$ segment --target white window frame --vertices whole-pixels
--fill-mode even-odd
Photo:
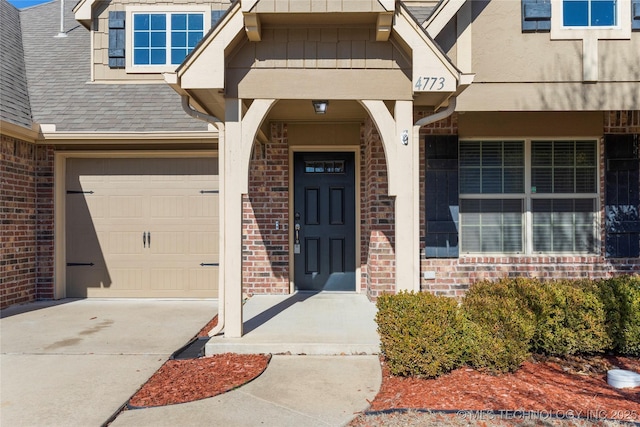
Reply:
[[[154,73],[173,72],[180,64],[170,64],[170,54],[167,58],[168,64],[160,65],[137,65],[133,64],[133,15],[137,13],[163,14],[178,13],[203,13],[203,38],[211,28],[211,7],[204,5],[171,5],[173,6],[138,5],[126,6],[126,13],[125,28],[126,34],[125,69],[127,73]]]
[[[601,171],[600,160],[601,154],[600,137],[593,136],[587,137],[581,136],[579,137],[560,137],[556,138],[544,137],[473,138],[461,138],[460,142],[523,141],[524,145],[524,192],[517,194],[510,193],[476,194],[463,194],[459,188],[459,200],[468,199],[474,200],[481,199],[514,199],[523,201],[523,252],[513,253],[481,252],[463,252],[464,240],[463,226],[464,222],[464,213],[460,210],[459,244],[461,257],[468,256],[591,256],[600,254],[602,245],[601,236],[601,199],[600,195],[601,191],[600,176]],[[596,172],[595,193],[544,193],[532,192],[532,141],[593,141],[596,148]],[[533,252],[533,222],[532,199],[569,199],[584,199],[595,200],[595,211],[593,229],[595,241],[594,252]]]

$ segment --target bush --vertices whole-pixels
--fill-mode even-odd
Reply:
[[[618,353],[634,356],[640,356],[640,276],[625,275],[598,282],[600,298],[604,305],[606,317],[607,332],[612,341],[613,350]]]
[[[376,317],[381,343],[381,349],[387,361],[391,373],[395,375],[432,378],[452,370],[464,364],[466,349],[465,321],[455,299],[424,293],[412,293],[402,292],[395,295],[382,295],[377,300],[378,311]]]
[[[535,332],[535,316],[526,304],[522,303],[517,286],[513,286],[513,281],[503,280],[495,283],[486,281],[474,284],[470,289],[463,302],[463,308],[467,317],[471,322],[468,333],[471,342],[468,357],[470,365],[478,369],[497,373],[512,372],[518,369],[529,355],[529,343]]]
[[[581,281],[553,281],[542,283],[539,292],[527,299],[529,305],[536,314],[536,331],[532,340],[532,350],[541,353],[562,356],[584,353],[598,353],[606,350],[612,345],[607,331],[604,305],[599,297],[599,290],[593,281],[583,280]]]

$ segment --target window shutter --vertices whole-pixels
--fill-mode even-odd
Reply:
[[[109,68],[125,68],[125,11],[113,11],[109,13],[109,46],[108,50],[109,64]]]
[[[549,32],[551,28],[551,5],[550,0],[522,0],[522,32]]]
[[[425,255],[429,258],[454,258],[459,256],[458,234],[459,218],[458,185],[458,139],[456,135],[449,135],[445,136],[426,136],[425,207],[426,222],[425,247]]]
[[[605,215],[606,239],[606,256],[614,258],[640,256],[640,168],[639,143],[640,135],[605,135],[606,200]]]
[[[640,31],[640,0],[632,0],[632,30],[636,31]]]

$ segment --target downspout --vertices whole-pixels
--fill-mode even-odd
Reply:
[[[197,111],[190,106],[188,95],[181,95],[182,105],[183,110],[191,117],[201,120],[213,125],[218,129],[219,137],[224,138],[224,122],[214,116]],[[225,323],[225,286],[223,282],[221,287],[219,285],[218,296],[219,303],[218,312],[218,320],[216,325],[208,334],[209,338],[218,335],[224,327]]]
[[[448,117],[454,113],[456,106],[456,97],[454,96],[449,99],[449,104],[446,109],[431,115],[424,117],[416,122],[414,125],[420,127],[431,124],[438,121]]]

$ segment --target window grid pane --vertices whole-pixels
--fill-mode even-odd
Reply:
[[[521,253],[523,249],[523,199],[462,199],[460,206],[461,211],[462,243],[462,251],[472,253]]]
[[[533,235],[533,250],[538,253],[551,252],[563,253],[568,252],[575,252],[582,253],[595,251],[595,222],[597,217],[595,199],[532,199]]]
[[[165,65],[169,64],[176,65],[181,63],[203,37],[204,29],[204,15],[200,13],[155,13],[135,13],[133,17],[133,65]]]
[[[532,141],[532,193],[589,193],[596,192],[596,184],[597,180],[596,173],[596,141]]]
[[[594,27],[611,26],[615,26],[617,21],[616,17],[617,5],[617,0],[563,0],[563,25],[569,27],[586,27],[590,26]]]
[[[461,141],[459,154],[460,162],[460,194],[519,194],[524,192],[524,143],[520,141]]]

